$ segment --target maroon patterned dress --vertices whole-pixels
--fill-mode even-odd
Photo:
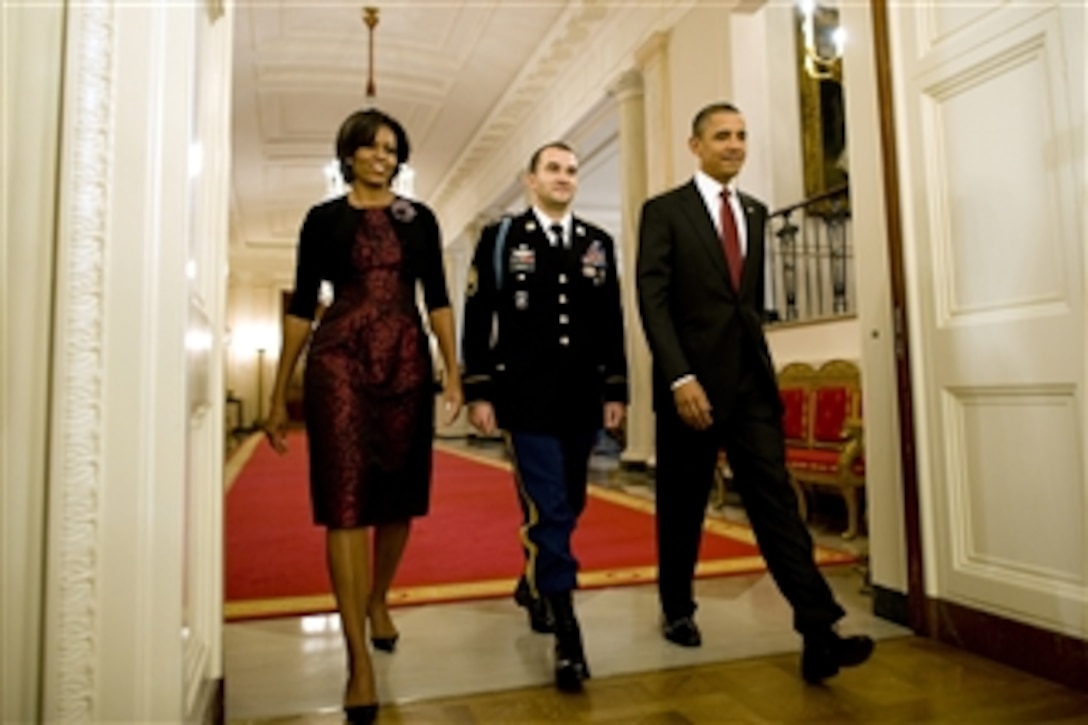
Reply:
[[[340,272],[334,300],[314,334],[306,364],[304,397],[310,458],[310,481],[315,523],[332,528],[347,528],[404,520],[428,512],[434,420],[434,385],[427,339],[416,304],[414,280],[404,272],[405,254],[386,209],[349,209],[355,217],[349,268]]]

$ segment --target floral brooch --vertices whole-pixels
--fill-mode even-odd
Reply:
[[[391,212],[395,220],[404,223],[410,223],[416,217],[417,213],[413,204],[409,200],[399,197],[391,205]]]

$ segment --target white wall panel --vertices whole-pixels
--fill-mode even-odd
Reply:
[[[991,13],[1004,3],[1000,2],[988,3],[975,3],[933,2],[921,4],[920,12],[924,13],[926,19],[927,33],[920,38],[932,45],[938,44]]]
[[[861,354],[861,335],[857,318],[848,318],[819,324],[785,325],[778,325],[768,328],[767,337],[775,367],[780,368],[792,362],[806,362],[817,365],[832,359],[844,359],[858,362]]]
[[[970,66],[926,92],[926,136],[923,143],[930,153],[929,196],[938,280],[939,317],[943,318],[981,311],[1050,302],[1064,297],[1064,251],[1056,200],[1058,196],[1049,155],[1054,132],[1050,109],[1055,105],[1048,92],[1049,68],[1040,34],[989,59],[983,64]]]
[[[867,4],[845,4],[840,7],[840,17],[849,39],[844,55],[844,99],[848,132],[853,238],[860,241],[855,248],[858,315],[854,339],[859,347],[864,407],[867,516],[871,577],[873,585],[904,594],[908,587],[905,511],[903,488],[896,358],[896,335],[890,281],[891,276],[885,198],[884,162],[881,152],[881,100],[878,96],[872,11]],[[801,179],[799,160],[796,178]]]
[[[1040,577],[1085,584],[1086,551],[1072,543],[1085,540],[1084,493],[1079,474],[1082,463],[1078,443],[1079,431],[1076,401],[1071,390],[1023,390],[976,390],[948,391],[945,406],[949,443],[950,520],[959,524],[953,527],[955,567],[994,567]]]

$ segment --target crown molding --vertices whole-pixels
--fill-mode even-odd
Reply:
[[[473,176],[515,129],[549,87],[578,57],[594,36],[593,32],[607,20],[611,11],[611,6],[598,0],[587,0],[570,6],[553,26],[547,37],[523,68],[507,91],[436,187],[433,197],[435,206],[440,207],[449,202],[460,190],[460,184],[464,179]]]

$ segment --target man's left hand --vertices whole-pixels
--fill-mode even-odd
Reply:
[[[625,417],[626,405],[618,402],[607,402],[604,406],[604,429],[611,431],[619,429],[622,424]]]

